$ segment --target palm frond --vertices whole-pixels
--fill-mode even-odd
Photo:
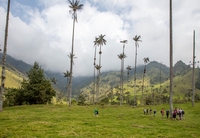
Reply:
[[[127,44],[128,41],[127,40],[124,40],[120,41],[120,43]]]
[[[69,4],[70,4],[69,7],[71,10],[69,11],[72,15],[72,18],[76,20],[76,22],[78,22],[77,19],[77,11],[82,9],[83,8],[83,4],[78,3],[81,1],[77,0],[73,1],[75,0],[68,0]]]

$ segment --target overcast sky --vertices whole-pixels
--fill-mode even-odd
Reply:
[[[93,69],[94,49],[93,42],[95,38],[101,34],[105,35],[107,42],[102,48],[102,71],[115,70],[120,70],[121,62],[117,55],[122,54],[123,47],[120,40],[129,40],[125,47],[125,54],[128,56],[125,59],[125,67],[129,66],[134,67],[135,55],[135,44],[132,38],[136,35],[140,35],[142,41],[139,45],[138,52],[138,65],[144,64],[143,57],[149,57],[150,61],[157,61],[169,66],[169,0],[81,0],[80,3],[84,4],[83,10],[78,11],[78,22],[75,27],[75,45],[74,54],[77,57],[74,62],[74,76],[78,76],[93,75]],[[73,21],[70,12],[68,0],[11,0],[11,11],[9,23],[8,46],[7,53],[13,57],[22,60],[27,63],[32,65],[36,60],[44,69],[63,73],[69,69],[70,63],[68,56],[71,52],[72,38],[72,25]],[[196,32],[196,61],[200,60],[200,0],[173,0],[173,50],[174,65],[177,61],[181,60],[187,64],[192,61],[193,33],[194,29]],[[7,0],[0,0],[0,43],[2,49],[4,42]]]

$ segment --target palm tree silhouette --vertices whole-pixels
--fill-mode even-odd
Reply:
[[[77,11],[82,9],[83,8],[83,4],[78,3],[81,1],[77,0],[68,0],[69,4],[70,4],[69,7],[71,10],[68,12],[72,13],[73,23],[72,39],[72,41],[71,54],[69,55],[74,55],[74,34],[75,26],[75,22],[77,22]],[[69,90],[68,88],[69,92],[69,106],[71,106],[71,100],[72,86],[72,82],[73,66],[73,56],[70,56],[70,75],[69,86]]]
[[[134,105],[135,107],[136,97],[136,73],[137,59],[137,47],[139,47],[139,43],[137,42],[143,42],[139,39],[141,38],[140,34],[139,36],[136,35],[133,39],[135,42],[135,49],[136,47],[135,52],[135,62],[134,75]]]
[[[121,74],[120,81],[121,85],[120,92],[120,105],[124,104],[123,103],[123,72],[124,68],[123,70],[124,66],[124,58],[126,58],[126,55],[123,53],[122,53],[119,55],[118,56],[121,61]]]
[[[101,35],[103,34],[99,35],[99,37],[95,40],[96,44],[100,47],[99,52],[99,65],[95,65],[95,67],[97,70],[97,75],[98,73],[97,78],[97,91],[96,102],[98,102],[99,98],[99,89],[100,83],[99,85],[100,81],[100,70],[102,66],[101,65],[101,53],[102,55],[101,47],[104,45],[106,45],[106,41],[104,37],[105,37],[105,35]]]
[[[141,104],[143,104],[143,97],[144,85],[144,81],[146,70],[146,65],[149,61],[149,58],[147,57],[143,59],[144,61],[145,66],[144,66],[143,79],[142,87],[142,91]]]

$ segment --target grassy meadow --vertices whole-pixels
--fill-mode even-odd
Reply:
[[[166,117],[162,119],[160,112],[161,108],[169,109],[169,105],[163,105],[151,106],[152,110],[156,109],[157,113],[155,117],[151,114],[147,115],[143,115],[143,108],[150,108],[150,106],[138,107],[112,105],[108,105],[103,107],[99,106],[75,106],[69,107],[66,105],[29,105],[9,107],[4,108],[3,112],[0,112],[0,138],[77,138],[75,137],[84,138],[146,138],[144,137],[151,138],[161,137],[164,138],[187,138],[189,137],[194,138],[198,138],[200,135],[200,113],[199,111],[200,107],[200,103],[196,103],[194,108],[191,106],[191,102],[186,104],[174,104],[174,106],[183,108],[186,114],[184,120],[175,120],[167,119]],[[94,116],[93,112],[96,107],[99,111],[99,116],[97,117]]]

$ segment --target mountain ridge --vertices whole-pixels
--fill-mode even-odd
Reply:
[[[149,78],[150,84],[155,84],[162,83],[168,80],[169,78],[169,67],[163,64],[156,61],[150,61],[146,66],[147,71],[146,72],[146,78]],[[78,77],[74,77],[73,80],[73,90],[72,95],[77,95],[81,92],[83,88],[87,87],[91,87],[89,91],[92,91],[92,85],[94,80],[94,76],[80,76]],[[106,71],[101,73],[101,80],[100,84],[101,86],[105,85],[107,87],[115,87],[119,85],[120,79],[120,71]],[[13,70],[18,71],[25,75],[26,75],[26,72],[33,66],[28,64],[21,60],[18,60],[14,58],[9,55],[7,55],[6,66],[7,66]],[[44,69],[45,76],[50,79],[50,78],[54,78],[58,81],[56,85],[52,84],[57,90],[61,92],[66,94],[67,78],[66,79],[62,73],[61,73],[45,70]],[[179,75],[183,75],[187,73],[191,68],[180,60],[174,66],[174,77]],[[144,69],[144,65],[140,65],[138,66],[137,67],[137,78],[138,80],[142,79]],[[134,70],[134,68],[131,68],[129,78],[131,80],[133,80]],[[128,79],[127,78],[127,72],[125,69],[124,74],[124,80]],[[2,57],[2,54],[0,54],[0,57]]]

